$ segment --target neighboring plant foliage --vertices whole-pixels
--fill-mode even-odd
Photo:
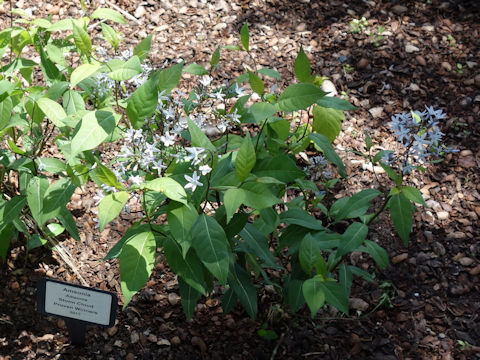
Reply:
[[[223,309],[227,313],[239,302],[251,317],[257,316],[257,293],[266,285],[272,285],[294,312],[307,303],[313,317],[326,302],[347,315],[350,289],[355,275],[372,282],[373,275],[349,263],[349,253],[360,251],[369,254],[381,269],[388,265],[388,255],[381,246],[368,238],[368,227],[383,210],[388,210],[400,237],[406,244],[412,227],[413,203],[424,203],[418,189],[404,185],[403,174],[412,171],[414,160],[426,161],[430,150],[439,155],[441,134],[435,121],[444,115],[430,108],[424,113],[403,114],[393,117],[392,128],[407,149],[402,158],[393,157],[387,150],[371,154],[372,144],[368,136],[366,158],[383,167],[393,182],[392,188],[385,193],[375,189],[365,189],[349,197],[340,198],[328,207],[322,201],[338,180],[347,177],[344,164],[331,145],[342,129],[343,111],[356,109],[346,101],[328,95],[320,89],[322,78],[312,74],[308,57],[301,48],[293,67],[298,81],[283,89],[271,85],[282,78],[274,69],[254,67],[233,81],[220,85],[213,79],[223,50],[251,52],[248,24],[243,25],[240,34],[241,45],[215,49],[208,68],[195,64],[178,63],[164,68],[154,68],[146,63],[152,40],[150,35],[129,52],[118,53],[122,36],[106,22],[126,23],[121,14],[109,9],[98,9],[89,17],[52,23],[47,19],[21,18],[12,26],[0,32],[0,52],[4,63],[0,85],[0,134],[9,147],[0,151],[0,255],[5,259],[12,239],[24,240],[27,251],[43,245],[66,231],[76,240],[80,239],[74,218],[66,206],[75,190],[91,180],[98,186],[98,223],[100,232],[136,199],[142,206],[142,214],[107,255],[107,259],[118,258],[125,306],[149,279],[159,252],[163,253],[172,271],[177,274],[182,304],[188,318],[192,316],[198,299],[211,293],[217,283],[223,286]],[[111,46],[115,55],[111,58],[93,44],[86,28],[92,19],[106,20],[99,24],[104,38]],[[184,71],[199,77],[189,94],[176,89]],[[105,162],[102,151],[121,149],[111,161]],[[25,47],[38,53],[35,61],[21,56]],[[301,121],[300,111],[308,113],[308,122]],[[306,149],[317,154],[309,158],[304,153]],[[55,152],[55,157],[47,156],[49,148]]]

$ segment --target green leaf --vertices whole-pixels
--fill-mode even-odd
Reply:
[[[259,102],[255,103],[250,107],[250,111],[254,118],[256,122],[256,123],[260,123],[274,115],[277,111],[274,105],[264,102]]]
[[[110,250],[104,258],[104,260],[108,260],[118,258],[124,245],[132,238],[138,234],[144,232],[148,232],[151,230],[149,224],[143,224],[139,225],[135,224],[126,230],[124,235]]]
[[[8,224],[2,227],[0,225],[0,258],[2,258],[5,262],[7,255],[10,244],[11,239],[13,238],[15,234],[15,230],[14,226]]]
[[[385,269],[388,265],[389,264],[389,260],[387,252],[380,246],[376,243],[372,241],[368,240],[365,241],[365,246],[367,250],[367,253],[371,255],[374,260],[381,269]]]
[[[311,72],[310,61],[306,55],[303,49],[303,47],[301,47],[299,52],[295,60],[294,65],[294,71],[297,78],[300,82],[308,82],[311,78]]]
[[[212,144],[208,138],[201,130],[191,119],[187,118],[188,128],[191,138],[191,140],[192,146],[197,147],[201,147],[206,149],[214,153],[217,151],[216,147]]]
[[[210,62],[210,64],[212,68],[218,65],[220,58],[220,46],[218,46],[213,53]]]
[[[237,154],[235,162],[235,168],[236,174],[240,181],[244,182],[254,167],[256,162],[255,149],[252,143],[249,134],[244,139],[244,140]]]
[[[33,249],[41,247],[47,244],[48,241],[37,234],[33,234],[31,238],[27,241],[27,251],[33,250]]]
[[[332,163],[337,166],[338,171],[343,178],[346,178],[346,174],[344,166],[342,161],[333,148],[328,138],[321,134],[317,134],[311,133],[313,134],[309,134],[310,139],[314,141],[315,144],[321,148],[324,153],[326,158]]]
[[[38,225],[43,225],[45,222],[58,216],[69,201],[76,187],[69,178],[61,178],[50,185],[44,195],[43,202],[43,206],[42,213],[43,211],[42,222]]]
[[[98,8],[91,14],[91,18],[94,19],[103,19],[110,20],[114,22],[122,24],[126,24],[127,23],[125,19],[122,14],[121,15],[118,11],[108,8]]]
[[[348,266],[344,263],[341,263],[339,267],[339,282],[345,294],[349,297],[351,292],[351,287],[353,280],[352,272],[350,271],[350,267]]]
[[[39,226],[42,226],[43,222],[43,202],[44,196],[49,186],[49,182],[47,178],[39,177],[33,177],[30,181],[27,187],[26,196],[28,205],[30,209],[32,216]]]
[[[145,60],[149,53],[151,48],[152,35],[150,34],[139,43],[134,49],[134,55],[138,56],[139,57],[141,62]]]
[[[65,228],[68,232],[75,240],[79,241],[80,239],[77,227],[74,219],[72,215],[68,209],[67,208],[63,208],[57,216],[57,218]]]
[[[266,265],[273,268],[279,268],[272,253],[269,248],[268,244],[268,240],[266,236],[262,233],[251,223],[247,223],[243,229],[241,230],[239,234],[245,242],[247,249],[253,254],[263,260],[264,260]]]
[[[190,231],[198,215],[198,213],[192,205],[188,203],[184,204],[175,201],[171,201],[168,206],[167,211],[167,218],[171,234],[181,247],[182,251],[182,256],[185,257],[192,243],[192,236]]]
[[[133,92],[128,101],[127,110],[126,108],[127,115],[132,125],[136,129],[140,129],[143,125],[145,119],[151,116],[156,108],[158,101],[158,92],[154,77],[152,77]]]
[[[259,95],[261,97],[263,96],[265,91],[264,88],[264,84],[260,77],[256,74],[254,72],[248,71],[249,79],[250,84],[253,91]]]
[[[75,91],[69,90],[64,93],[63,98],[63,107],[65,110],[67,115],[71,115],[76,113],[81,110],[85,110],[85,104],[83,99],[80,93]]]
[[[79,83],[87,78],[88,78],[93,75],[98,71],[102,64],[98,63],[94,63],[92,64],[83,64],[76,68],[72,73],[70,78],[71,88],[72,89]]]
[[[158,77],[158,84],[157,82],[158,91],[161,92],[168,93],[176,87],[181,77],[184,62],[182,62],[165,69],[161,71]]]
[[[226,213],[226,219],[228,224],[235,213],[239,206],[243,204],[245,200],[245,194],[244,190],[235,188],[233,189],[229,189],[225,192],[224,197],[224,202]]]
[[[353,110],[357,110],[357,108],[349,103],[348,101],[338,98],[331,96],[327,96],[320,98],[316,103],[322,107],[326,108],[330,108],[340,110],[349,111]]]
[[[54,236],[54,237],[59,235],[65,231],[65,228],[61,225],[57,223],[51,223],[47,225],[48,232],[46,233],[50,236]]]
[[[99,162],[97,162],[97,165],[95,169],[95,174],[98,179],[99,180],[106,185],[118,189],[123,189],[122,185],[118,180],[116,176],[113,171]]]
[[[222,302],[222,309],[224,314],[228,314],[229,313],[233,310],[236,305],[238,301],[238,299],[235,293],[232,288],[230,288],[225,292],[223,293]]]
[[[141,66],[140,60],[138,56],[134,55],[126,62],[119,68],[107,74],[112,79],[116,81],[126,81],[139,74],[142,73],[143,70]]]
[[[285,183],[289,183],[295,181],[295,179],[304,177],[305,173],[298,168],[295,162],[292,158],[284,154],[280,154],[275,156],[262,159],[257,161],[252,173],[258,177],[272,177],[280,181]]]
[[[402,193],[398,193],[390,198],[389,203],[390,215],[393,222],[394,226],[403,242],[407,245],[409,238],[413,222],[412,217],[413,215],[412,206],[409,199]]]
[[[98,208],[98,216],[100,227],[100,231],[103,231],[107,224],[118,216],[126,203],[128,201],[129,195],[126,191],[121,191],[106,195],[100,202]]]
[[[317,230],[324,230],[325,228],[323,227],[321,222],[304,210],[299,208],[291,208],[286,211],[280,214],[280,219],[282,223],[289,224],[295,224],[303,227],[308,229]]]
[[[358,222],[354,222],[349,226],[343,234],[341,240],[340,245],[337,251],[337,256],[342,256],[348,253],[353,251],[363,244],[365,240],[368,233],[368,227],[364,224]]]
[[[91,40],[83,26],[78,26],[74,21],[73,24],[73,36],[76,47],[84,54],[87,55],[91,54],[92,46]]]
[[[281,75],[276,71],[272,69],[268,68],[263,68],[257,71],[261,74],[267,76],[280,80],[282,79]]]
[[[314,317],[320,308],[324,305],[325,301],[325,294],[321,286],[322,281],[319,275],[305,281],[302,286],[302,292],[306,302],[311,312],[312,319]]]
[[[319,260],[319,258],[323,258],[319,244],[317,239],[313,238],[309,233],[303,239],[300,246],[299,254],[299,258],[300,264],[302,268],[307,275],[311,275],[312,269],[317,263]]]
[[[11,222],[18,218],[26,203],[26,199],[25,196],[18,195],[14,196],[8,201],[1,203],[0,208],[0,229]]]
[[[60,127],[65,126],[62,120],[68,117],[61,105],[55,101],[45,97],[42,97],[36,101],[38,106],[46,116],[55,126]]]
[[[249,52],[249,35],[248,22],[245,22],[242,27],[240,31],[240,36],[242,45],[244,49],[248,52]]]
[[[426,205],[421,193],[418,189],[410,186],[403,186],[401,189],[401,193],[408,199],[414,202],[419,204]]]
[[[6,97],[3,101],[0,102],[0,131],[6,128],[12,116],[13,104],[12,100],[10,97]]]
[[[175,240],[169,238],[165,238],[163,244],[163,249],[168,263],[172,271],[176,274],[180,276],[191,286],[201,293],[205,295],[207,294],[205,281],[203,276],[204,272],[204,267],[196,254],[193,250],[188,251],[184,257],[182,254],[182,250],[179,245]]]
[[[337,282],[327,281],[328,282],[323,282],[319,284],[325,295],[325,301],[339,310],[348,315],[349,311],[348,302],[348,297],[341,285]]]
[[[208,75],[208,71],[202,66],[195,63],[191,64],[190,64],[183,69],[184,72],[190,73],[196,75],[202,76],[203,75]]]
[[[145,182],[142,186],[146,189],[162,193],[168,198],[175,201],[185,204],[187,204],[187,198],[186,193],[184,189],[178,182],[173,179],[169,177],[163,177],[161,178],[157,178],[153,180]]]
[[[80,127],[72,139],[71,144],[71,155],[75,156],[84,151],[93,149],[99,145],[104,141],[112,134],[116,126],[117,120],[112,112],[103,110],[98,110],[96,111],[91,111],[82,118]]]
[[[134,294],[138,292],[145,284],[148,280],[152,272],[154,265],[156,248],[156,244],[154,234],[150,231],[145,231],[134,234],[124,245],[119,256],[121,287],[125,300],[123,308],[127,306]]]
[[[255,319],[258,310],[257,303],[257,295],[256,290],[252,282],[250,275],[241,267],[236,263],[232,268],[232,270],[229,274],[228,279],[228,283],[235,293],[240,301],[242,305],[252,319]]]
[[[53,24],[46,29],[48,32],[63,31],[73,30],[73,21],[70,19],[63,19]]]
[[[342,122],[345,118],[343,112],[339,110],[329,108],[325,108],[317,105],[313,109],[313,124],[312,126],[314,131],[321,134],[326,136],[332,143],[340,133],[342,128]]]
[[[267,185],[259,183],[244,183],[241,189],[244,193],[244,204],[248,206],[257,210],[260,210],[281,202],[281,200],[274,196]]]
[[[104,23],[101,23],[102,31],[102,33],[105,39],[114,49],[115,50],[118,48],[119,44],[119,38],[116,31],[110,26]]]
[[[401,186],[402,182],[402,176],[398,175],[391,166],[388,165],[380,161],[380,164],[381,166],[392,180],[394,181],[397,186]]]
[[[186,282],[182,277],[178,277],[179,288],[181,297],[181,302],[184,312],[186,316],[187,320],[189,320],[193,317],[196,305],[198,300],[202,294],[195,289]]]
[[[346,201],[346,203],[338,212],[335,217],[336,221],[347,218],[354,218],[359,216],[363,214],[363,209],[370,201],[379,196],[381,192],[375,189],[365,189],[355,194]]]
[[[224,231],[214,218],[201,214],[196,220],[192,227],[192,245],[202,262],[212,274],[218,279],[221,284],[226,285],[229,269],[230,257],[232,256],[230,248]]]
[[[292,312],[296,312],[305,302],[305,298],[304,298],[302,289],[303,281],[296,279],[294,279],[289,276],[285,286],[286,293],[285,298],[286,303],[290,306]]]
[[[288,86],[284,91],[279,97],[276,103],[276,108],[280,111],[290,112],[300,110],[305,110],[310,106],[315,103],[326,94],[326,93],[316,86],[312,84],[306,83],[301,83]]]

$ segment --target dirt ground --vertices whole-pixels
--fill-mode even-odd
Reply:
[[[394,141],[386,125],[393,114],[432,106],[444,110],[449,116],[441,125],[448,145],[461,151],[448,155],[445,161],[409,178],[409,182],[420,188],[427,199],[428,208],[419,208],[408,247],[395,235],[388,217],[381,217],[368,235],[387,249],[392,261],[385,271],[377,270],[376,280],[372,285],[356,279],[352,289],[351,318],[341,318],[326,307],[312,320],[306,307],[294,316],[283,311],[275,295],[266,292],[260,296],[258,320],[251,320],[241,308],[223,316],[218,291],[200,300],[192,320],[186,321],[179,301],[177,280],[164,261],[159,261],[151,279],[124,311],[118,311],[116,325],[112,328],[88,327],[86,347],[71,346],[64,321],[37,313],[35,304],[36,280],[45,276],[74,283],[80,281],[57,254],[40,249],[31,252],[26,260],[23,244],[14,244],[6,262],[0,262],[0,359],[348,359],[480,359],[480,181],[480,2],[476,1],[298,0],[209,1],[205,0],[126,1],[93,0],[87,4],[87,14],[100,6],[125,11],[129,25],[118,26],[125,36],[124,48],[132,47],[150,33],[154,36],[150,61],[157,65],[182,59],[189,63],[207,63],[216,46],[239,43],[239,28],[248,19],[253,52],[258,64],[276,69],[287,82],[293,81],[293,63],[301,44],[310,58],[315,72],[327,77],[359,110],[347,114],[342,133],[334,144],[345,163],[349,175],[348,182],[338,189],[341,196],[376,184],[374,177],[359,157],[350,151],[363,149],[363,133],[367,130],[378,145],[386,147]],[[115,221],[101,233],[94,227],[95,188],[88,186],[76,192],[69,206],[74,212],[81,235],[81,242],[66,238],[62,243],[70,252],[80,273],[89,286],[120,293],[118,264],[114,261],[105,262],[101,259],[123,234],[136,212]],[[79,16],[80,1],[49,2],[21,0],[15,6],[31,10],[34,16],[53,14],[53,20]],[[222,51],[221,65],[216,76],[229,81],[241,73],[249,61],[244,54]],[[369,22],[359,33],[351,33],[350,20],[363,17]],[[351,262],[368,269],[374,264],[365,256],[352,256]],[[263,326],[276,332],[278,338],[270,341],[256,334]],[[2,2],[0,14],[2,28],[8,25],[8,2]],[[101,45],[100,32],[93,42]]]

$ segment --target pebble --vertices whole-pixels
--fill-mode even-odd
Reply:
[[[118,332],[118,328],[117,326],[113,326],[113,327],[107,329],[107,333],[109,336],[113,336]]]
[[[349,301],[349,307],[354,310],[365,311],[369,308],[369,304],[367,302],[360,298],[350,298]]]
[[[475,276],[480,274],[480,264],[470,270],[469,273],[471,275]]]
[[[422,26],[422,29],[425,31],[432,32],[436,29],[435,28],[434,26],[429,24],[426,24]]]
[[[125,359],[128,360],[134,360],[136,358],[134,354],[133,353],[129,353],[127,354]]]
[[[463,257],[459,259],[459,263],[463,266],[469,266],[473,264],[475,262],[474,259],[467,257]]]
[[[140,337],[139,336],[138,332],[134,331],[133,331],[130,336],[130,340],[132,344],[134,344],[138,342]]]
[[[458,231],[455,232],[449,233],[448,233],[446,237],[446,238],[450,240],[450,239],[461,240],[466,238],[466,234],[462,232]]]
[[[16,281],[15,281],[11,283],[10,287],[11,289],[16,291],[17,290],[21,287],[20,286],[18,282]]]
[[[176,336],[175,336],[171,338],[170,341],[172,345],[177,346],[181,344],[181,340],[180,337]]]
[[[474,81],[476,87],[480,88],[480,74],[479,74],[475,76]]]
[[[407,44],[405,47],[405,51],[408,53],[411,53],[420,51],[421,50],[417,47],[411,44]]]
[[[399,263],[407,259],[408,257],[408,253],[403,253],[398,255],[397,255],[392,258],[392,263],[395,264]]]
[[[450,72],[452,70],[452,66],[447,62],[443,62],[442,61],[441,66],[445,71]]]
[[[445,211],[441,211],[436,213],[438,220],[444,220],[448,219],[449,215],[449,213]]]
[[[443,256],[446,254],[446,250],[444,246],[439,242],[434,242],[432,245],[433,252],[437,255],[439,256]]]
[[[157,342],[158,340],[156,335],[151,333],[149,334],[147,339],[151,342]]]
[[[409,87],[410,90],[413,91],[419,91],[420,89],[420,88],[417,84],[411,83]]]
[[[373,117],[375,118],[379,118],[383,116],[383,107],[375,107],[368,110]]]
[[[392,12],[397,15],[401,15],[408,11],[408,8],[404,6],[398,4],[392,7]]]
[[[432,199],[426,201],[426,205],[430,208],[437,212],[442,211],[442,207],[441,207],[440,203]]]
[[[472,156],[463,156],[465,157],[460,157],[458,160],[458,164],[460,167],[467,168],[473,168],[477,166],[477,164],[475,158]]]
[[[362,58],[358,61],[357,66],[357,68],[361,70],[367,68],[367,67],[370,63],[370,61],[366,58]]]
[[[467,149],[465,150],[460,151],[459,155],[462,157],[473,155],[473,152],[471,150]]]
[[[181,299],[179,295],[175,293],[169,293],[168,296],[168,301],[172,306],[177,305],[180,301]]]
[[[158,339],[157,345],[162,346],[171,346],[171,342],[169,340],[165,339],[160,339],[159,341]]]
[[[144,6],[140,5],[141,6],[138,6],[134,13],[134,16],[138,19],[142,17],[146,14],[146,10]]]
[[[301,23],[296,27],[296,31],[301,32],[305,31],[307,26],[305,23]]]
[[[426,62],[425,58],[419,55],[417,55],[416,58],[417,63],[422,66],[426,66]]]

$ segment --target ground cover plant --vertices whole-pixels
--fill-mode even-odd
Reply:
[[[425,171],[429,160],[441,158],[449,150],[442,145],[441,123],[448,117],[435,107],[417,107],[392,116],[389,126],[399,144],[377,146],[367,132],[360,137],[364,143],[353,151],[374,169],[381,169],[389,176],[376,178],[370,186],[349,196],[336,196],[339,187],[351,178],[332,144],[341,133],[344,111],[356,110],[349,102],[328,95],[322,86],[326,78],[313,73],[309,52],[301,48],[291,65],[295,79],[287,79],[271,68],[258,66],[247,22],[241,28],[237,45],[219,46],[203,65],[176,61],[153,65],[147,58],[154,40],[148,35],[129,51],[122,51],[121,35],[113,29],[125,21],[119,12],[99,8],[87,17],[57,21],[33,19],[19,12],[17,22],[1,33],[4,45],[2,133],[9,148],[2,149],[2,257],[8,260],[10,248],[23,244],[26,255],[39,247],[53,248],[68,263],[68,254],[62,254],[61,240],[70,237],[81,239],[75,221],[67,206],[78,189],[88,184],[96,183],[97,233],[130,212],[132,203],[139,206],[133,221],[107,255],[106,260],[118,259],[125,309],[135,294],[149,284],[154,268],[165,261],[177,276],[182,305],[188,319],[194,315],[198,299],[221,292],[223,312],[233,311],[239,302],[250,317],[264,317],[259,300],[264,293],[274,293],[283,311],[294,313],[306,303],[312,317],[326,304],[338,309],[338,318],[349,314],[349,296],[356,277],[372,283],[378,275],[374,265],[383,270],[388,264],[388,254],[368,232],[386,211],[404,244],[409,242],[416,204],[426,205],[410,174]],[[247,72],[226,80],[217,76],[225,57],[232,52],[247,54]],[[361,252],[371,259],[369,267],[358,267],[353,260]],[[276,338],[266,325],[258,334],[267,339]],[[187,88],[177,86],[186,73],[191,81]],[[92,28],[101,31],[103,39],[91,37]],[[23,57],[26,48],[34,49],[36,56]]]
[[[402,174],[412,172],[415,162],[425,163],[430,155],[441,155],[441,134],[437,123],[446,115],[433,109],[396,115],[391,126],[406,149],[398,172],[394,166],[398,162],[393,152],[384,150],[371,154],[372,143],[367,134],[365,157],[383,167],[393,182],[388,190],[366,189],[351,196],[338,199],[328,209],[321,201],[337,182],[327,164],[333,164],[341,178],[347,178],[344,165],[330,143],[340,134],[344,110],[355,109],[347,101],[330,96],[320,88],[323,79],[312,73],[309,59],[301,48],[294,65],[297,82],[283,89],[267,89],[262,77],[281,78],[277,71],[267,68],[257,69],[253,56],[251,70],[223,86],[211,86],[223,50],[220,46],[211,57],[209,71],[200,65],[179,63],[163,69],[154,69],[142,64],[150,50],[151,36],[147,37],[130,52],[102,60],[98,58],[87,29],[90,20],[100,19],[123,23],[124,17],[114,10],[99,8],[88,17],[51,22],[45,19],[23,21],[2,31],[3,51],[10,51],[11,62],[5,66],[2,84],[2,131],[10,148],[2,150],[2,258],[6,257],[11,239],[24,239],[27,251],[39,246],[56,244],[55,238],[66,231],[74,238],[79,238],[77,227],[66,206],[76,188],[91,180],[98,184],[98,221],[100,232],[123,211],[130,198],[135,197],[141,203],[143,214],[108,253],[106,259],[119,258],[124,308],[149,279],[160,250],[178,277],[183,307],[188,318],[192,317],[198,298],[212,292],[216,282],[224,286],[222,306],[227,314],[239,301],[253,319],[257,314],[257,288],[272,285],[294,312],[307,302],[313,317],[326,302],[346,314],[353,275],[373,282],[373,275],[345,261],[350,253],[357,251],[368,253],[382,269],[388,265],[386,250],[368,238],[368,225],[387,208],[402,241],[408,243],[415,203],[425,204],[419,189],[404,184]],[[183,71],[199,75],[198,85],[187,94],[176,88]],[[100,148],[117,141],[123,141],[121,152],[107,164],[103,163]],[[101,23],[103,36],[116,54],[120,36],[111,26]],[[231,51],[245,51],[250,55],[248,23],[244,23],[240,32],[241,45],[226,47]],[[310,159],[305,172],[297,164],[295,155],[313,147],[320,154]],[[26,45],[34,46],[40,57],[40,64],[20,56]],[[44,158],[42,151],[54,143],[64,158]],[[377,209],[371,208],[370,201],[381,197],[382,205]],[[44,81],[34,81],[31,75],[40,70]],[[311,215],[314,209],[323,212],[320,220]],[[307,122],[301,123],[298,112],[306,112]],[[212,140],[205,134],[207,126],[215,134]],[[78,61],[67,62],[75,54]],[[242,87],[247,82],[251,92]]]

